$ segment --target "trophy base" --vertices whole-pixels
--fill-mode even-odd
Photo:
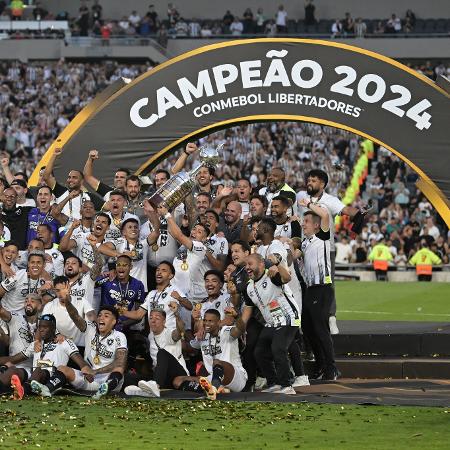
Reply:
[[[153,196],[148,199],[148,201],[152,207],[156,210],[156,208],[164,202],[164,198],[160,195],[157,193],[156,192]]]

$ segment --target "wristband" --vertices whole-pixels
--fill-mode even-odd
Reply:
[[[172,217],[172,214],[171,216],[170,212],[167,213],[163,216],[165,217],[163,218],[168,219]]]
[[[188,157],[189,155],[189,154],[184,148],[183,153],[186,154]]]
[[[309,201],[306,206],[307,206],[308,209],[310,209],[310,206],[312,202],[310,201]]]

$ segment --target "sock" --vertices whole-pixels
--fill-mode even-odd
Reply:
[[[197,381],[190,381],[186,380],[182,382],[179,387],[179,390],[184,391],[189,391],[203,393],[203,390],[200,385]]]
[[[222,382],[224,378],[224,368],[220,365],[217,365],[213,366],[212,380],[211,384],[217,388],[222,385]]]
[[[23,385],[25,395],[28,396],[32,394],[32,392],[31,385],[29,381],[22,383],[22,387]]]
[[[56,370],[49,380],[46,384],[46,385],[52,393],[60,389],[66,384],[67,380],[65,374],[58,370]]]
[[[118,372],[111,372],[106,382],[108,384],[110,392],[114,390],[119,384],[122,379],[122,374]]]

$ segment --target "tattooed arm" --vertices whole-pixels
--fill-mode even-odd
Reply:
[[[124,373],[127,365],[127,360],[128,350],[125,348],[120,348],[116,350],[115,358],[113,362],[101,368],[94,370],[95,374],[100,374],[109,373],[115,371],[119,372]]]

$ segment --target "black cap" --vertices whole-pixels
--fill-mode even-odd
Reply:
[[[47,321],[52,322],[55,326],[56,328],[56,319],[54,315],[52,314],[42,314],[44,315],[40,316],[39,321]]]

